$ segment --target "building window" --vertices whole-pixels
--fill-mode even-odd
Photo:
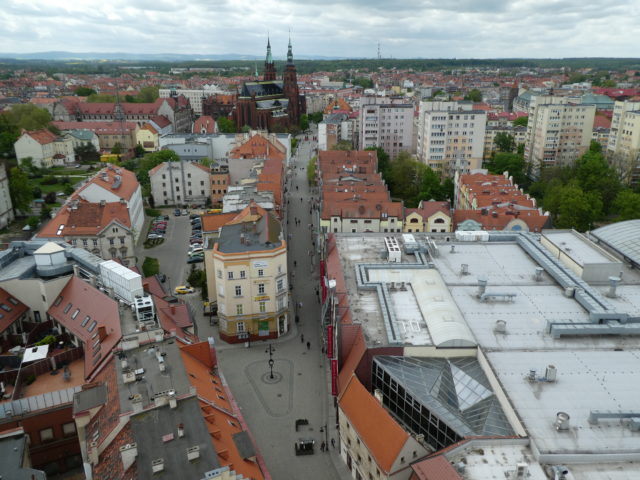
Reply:
[[[64,307],[63,313],[67,314],[71,308],[72,306],[71,302],[70,304],[69,302],[65,308]]]
[[[242,279],[246,278],[246,272],[243,270],[241,270],[240,273],[240,278]]]
[[[222,276],[222,272],[219,268],[216,272],[217,279],[218,278],[220,278],[221,280]]]
[[[79,309],[76,309],[73,313],[71,317],[73,319],[75,319],[78,315],[80,311]]]
[[[98,241],[97,239],[93,239],[92,241],[93,243],[93,247],[97,247],[98,245]]]
[[[53,429],[51,428],[45,428],[47,429],[40,430],[39,435],[40,433],[40,438],[41,442],[45,442],[52,441],[54,438],[53,433]]]
[[[284,283],[283,279],[278,279],[277,284],[277,289],[278,291],[282,291],[284,288]]]
[[[243,313],[243,305],[241,304],[237,304],[236,307],[236,314],[238,315],[242,315]]]
[[[242,287],[240,285],[236,285],[235,288],[235,295],[237,296],[241,296],[242,294]]]
[[[264,276],[264,270],[262,269],[258,269],[258,276],[260,277]]]
[[[258,284],[258,293],[260,294],[264,294],[265,292],[265,284],[261,283],[262,284]]]
[[[237,332],[239,333],[243,333],[246,331],[245,326],[245,322],[237,322],[236,326],[237,328]]]
[[[87,239],[82,239],[83,245],[83,247],[87,248],[86,247],[88,246],[88,242]]]
[[[109,238],[109,243],[110,245],[114,245],[114,240],[116,239],[112,238]]]
[[[234,275],[232,271],[229,271],[228,274],[228,279],[233,279],[234,277]]]
[[[266,303],[265,301],[261,301],[260,303],[259,301],[259,312],[261,313],[265,313],[266,311]]]
[[[75,435],[76,431],[76,429],[75,422],[71,422],[63,424],[63,434],[66,438],[66,436],[71,436]]]

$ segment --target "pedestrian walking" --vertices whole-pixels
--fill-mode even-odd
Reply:
[[[322,441],[321,446],[321,451],[324,452],[326,448],[326,445],[324,441]]]
[[[299,190],[299,188],[297,184],[296,186],[296,190]]]
[[[299,317],[297,314],[295,317],[295,323],[298,324],[299,322]]]
[[[301,343],[304,343],[304,336],[302,333],[300,339],[301,337]]]
[[[295,259],[293,262],[294,268],[297,266],[297,262]]]
[[[335,439],[333,438],[331,438],[331,444],[332,448],[335,448]]]
[[[307,349],[310,350],[310,347],[311,345],[309,341],[307,341],[306,346],[307,344]]]

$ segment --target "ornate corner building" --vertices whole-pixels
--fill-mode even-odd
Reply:
[[[263,80],[259,82],[256,69],[256,81],[244,83],[238,97],[234,117],[238,130],[247,125],[254,129],[266,129],[272,132],[276,126],[287,127],[298,124],[301,116],[306,110],[305,97],[299,93],[296,69],[293,59],[291,41],[289,40],[286,65],[281,82],[276,79],[276,71],[271,51],[270,41],[268,40]]]

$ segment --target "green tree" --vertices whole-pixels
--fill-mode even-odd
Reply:
[[[588,151],[576,162],[575,169],[575,178],[582,189],[586,192],[592,192],[600,195],[605,213],[609,213],[617,194],[622,189],[621,184],[615,172],[608,163],[601,152],[594,151]]]
[[[204,270],[194,269],[189,275],[187,279],[187,283],[193,287],[198,288],[202,288],[206,286],[206,274]]]
[[[84,142],[84,143],[74,148],[75,155],[80,163],[87,164],[91,164],[96,162],[100,160],[100,155],[93,143],[89,142]]]
[[[156,101],[159,97],[159,86],[147,86],[142,88],[141,88],[138,94],[134,100],[138,103],[152,103]]]
[[[317,124],[323,121],[323,112],[313,112],[315,113],[308,114],[308,117],[309,121]]]
[[[591,140],[589,150],[590,152],[601,153],[602,151],[602,145],[598,142],[595,140]]]
[[[204,158],[201,158],[199,163],[203,165],[203,166],[210,167],[212,163],[212,161],[211,159],[207,157],[202,157]]]
[[[571,228],[583,232],[592,228],[594,222],[602,216],[602,201],[597,192],[585,192],[573,182],[562,188],[560,195],[560,204],[557,219],[554,226],[558,228]]]
[[[304,131],[308,130],[309,128],[309,118],[307,114],[303,114],[302,116],[301,114],[299,125],[301,130]]]
[[[505,132],[500,132],[495,135],[494,139],[494,143],[496,146],[499,152],[512,152],[515,148],[515,138],[511,135]]]
[[[241,130],[241,133],[249,133],[251,131],[251,127],[248,125],[244,125]]]
[[[373,82],[370,78],[364,77],[356,77],[354,81],[353,82],[354,85],[356,85],[360,86],[365,89],[370,89],[374,87],[374,83]]]
[[[87,98],[87,102],[90,103],[112,103],[116,101],[116,97],[113,95],[103,94],[93,93],[95,94],[90,94]]]
[[[316,184],[316,170],[317,158],[318,157],[314,156],[309,161],[307,165],[307,179],[310,186],[315,186]]]
[[[75,94],[78,96],[87,97],[92,94],[97,94],[97,92],[93,89],[88,87],[80,86],[82,87],[78,87],[75,91]]]
[[[613,203],[613,209],[617,214],[616,221],[622,221],[640,218],[640,193],[636,193],[629,189],[624,189],[618,193]]]
[[[26,173],[17,167],[12,167],[9,172],[9,183],[10,197],[12,201],[13,207],[15,213],[22,212],[26,213],[26,212],[30,211],[30,207],[33,196],[33,188]]]
[[[514,153],[498,152],[485,164],[490,173],[502,175],[506,170],[513,178],[515,183],[519,185],[528,185],[528,178],[526,174],[526,162],[522,156]]]
[[[378,165],[378,170],[382,175],[385,179],[388,174],[390,166],[390,158],[388,154],[384,150],[382,147],[369,147],[364,150],[376,151],[377,155]]]
[[[332,150],[340,150],[345,151],[352,150],[353,146],[351,141],[344,140],[340,140],[333,146]]]
[[[2,115],[6,115],[6,122],[16,128],[18,132],[22,129],[32,131],[47,128],[52,120],[50,113],[46,109],[40,108],[32,104],[18,104],[13,106],[7,111],[2,113]]]
[[[146,152],[144,148],[141,144],[136,144],[134,151],[135,157],[138,158],[142,157]]]
[[[117,155],[121,155],[123,151],[122,145],[120,142],[116,142],[111,149],[111,154]]]
[[[477,103],[482,101],[482,92],[479,90],[474,88],[470,90],[464,98],[465,100],[469,100]]]
[[[527,126],[528,122],[528,116],[520,116],[513,121],[513,125],[516,126]]]
[[[127,94],[124,99],[126,103],[136,103],[136,98],[133,96],[129,94]]]
[[[224,133],[236,133],[236,127],[233,121],[230,119],[226,117],[220,117],[217,119],[217,123],[219,132]]]

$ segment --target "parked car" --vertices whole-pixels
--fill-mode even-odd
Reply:
[[[167,276],[166,278],[166,274],[158,274],[158,278],[161,283],[165,283]]]
[[[161,239],[165,237],[161,234],[157,233],[149,233],[147,237],[148,240],[155,239]]]
[[[189,286],[177,286],[174,291],[177,294],[187,294],[192,293],[195,291],[194,288],[193,288]]]
[[[199,215],[194,213],[195,214],[191,214],[190,217],[191,220],[198,219],[199,219]]]
[[[189,240],[191,245],[197,245],[195,244],[202,246],[202,239],[200,238],[194,238]]]
[[[185,216],[189,215],[189,211],[185,209],[184,210],[183,209],[181,213],[184,217]]]
[[[204,252],[203,248],[201,247],[196,247],[192,246],[190,249],[189,253],[190,255],[194,253],[203,252]]]
[[[174,216],[180,216],[181,214],[181,210],[179,209],[175,209],[174,212]]]
[[[156,221],[165,221],[169,220],[169,216],[165,215],[160,215],[154,219],[154,223]]]
[[[201,256],[192,256],[194,257],[190,257],[187,261],[188,264],[191,264],[200,263],[204,261],[204,258]]]

